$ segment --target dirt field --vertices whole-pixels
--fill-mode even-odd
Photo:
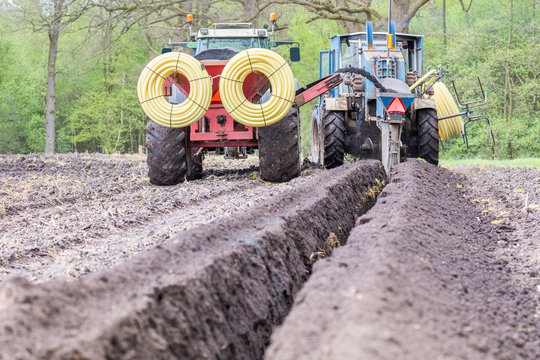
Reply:
[[[294,296],[309,275],[313,263],[318,257],[328,256],[337,245],[345,242],[356,218],[372,206],[384,181],[384,172],[378,161],[365,161],[315,175],[303,177],[287,184],[275,185],[273,189],[261,189],[258,195],[267,197],[248,212],[218,219],[210,224],[174,234],[161,244],[139,254],[113,268],[92,272],[73,281],[56,280],[40,285],[34,285],[21,278],[6,281],[0,291],[0,358],[10,358],[168,359],[175,358],[198,359],[261,359],[273,328],[281,322],[292,304]]]
[[[517,168],[485,166],[453,166],[451,170],[466,177],[464,184],[467,190],[465,197],[479,209],[484,217],[491,219],[492,228],[498,237],[498,245],[495,251],[497,257],[503,257],[507,260],[510,267],[512,276],[516,282],[534,287],[540,283],[540,169],[523,167]]]
[[[312,275],[296,298],[292,310],[281,327],[275,331],[266,359],[540,359],[540,211],[540,171],[533,169],[516,169],[485,167],[460,167],[446,171],[414,160],[402,164],[371,210],[359,219],[348,240],[347,246],[336,250],[333,256],[316,264]]]
[[[300,177],[286,184],[267,184],[258,178],[256,158],[233,162],[212,158],[207,161],[204,179],[164,189],[147,184],[144,159],[130,156],[65,155],[61,156],[2,156],[0,165],[0,359],[54,358],[129,359],[260,359],[281,359],[337,359],[362,358],[385,359],[459,358],[476,359],[540,359],[540,173],[539,169],[459,166],[445,170],[414,160],[401,165],[372,208],[364,215],[384,186],[384,176],[377,162],[360,162],[329,171],[307,168]]]
[[[9,275],[21,275],[37,283],[56,278],[74,278],[119,264],[141,251],[155,246],[169,239],[173,234],[205,224],[222,217],[238,215],[259,203],[300,184],[321,171],[316,169],[305,170],[300,178],[284,184],[271,184],[258,179],[257,157],[238,160],[225,160],[221,157],[212,156],[205,160],[205,176],[202,180],[184,183],[175,187],[157,187],[147,183],[145,158],[134,156],[80,155],[34,156],[0,156],[0,283]]]

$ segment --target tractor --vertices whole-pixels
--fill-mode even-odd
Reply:
[[[284,45],[290,46],[290,62],[300,61],[299,43],[290,41],[271,41],[270,36],[274,34],[275,14],[271,14],[271,31],[267,25],[258,30],[248,23],[215,23],[212,28],[201,28],[195,35],[192,30],[193,15],[186,16],[190,29],[190,42],[169,42],[162,45],[162,55],[172,52],[174,48],[183,48],[191,51],[191,55],[200,62],[201,66],[211,79],[211,101],[209,106],[201,117],[187,127],[172,127],[160,125],[149,117],[147,124],[147,158],[149,181],[156,185],[174,185],[183,181],[201,178],[204,154],[208,151],[225,152],[225,156],[242,155],[258,149],[259,156],[260,178],[273,182],[287,181],[300,174],[299,116],[297,103],[293,104],[283,118],[272,125],[258,127],[245,125],[235,120],[225,107],[220,90],[221,74],[231,58],[246,49],[269,49]],[[163,94],[172,106],[186,102],[190,93],[190,87],[198,86],[196,82],[191,82],[179,72],[174,72],[163,80]],[[243,80],[242,89],[246,99],[253,104],[264,104],[272,94],[269,79],[262,73],[254,71]],[[200,104],[191,104],[195,107]],[[314,97],[323,93],[319,92]]]
[[[486,95],[479,82],[483,100],[459,104],[467,110],[460,113],[452,97],[444,85],[437,81],[443,76],[442,67],[430,69],[423,75],[423,35],[396,34],[394,22],[389,22],[388,32],[373,32],[372,22],[366,22],[366,32],[337,35],[331,38],[331,49],[319,53],[319,74],[321,79],[335,72],[343,74],[343,82],[326,96],[321,96],[319,103],[314,107],[311,118],[310,140],[312,161],[330,169],[343,164],[345,153],[361,158],[381,159],[388,174],[402,158],[419,157],[434,165],[439,163],[439,140],[445,140],[450,136],[462,134],[466,140],[466,125],[470,122],[484,119],[488,121],[491,136],[491,122],[487,115],[472,116],[470,108],[486,104]]]

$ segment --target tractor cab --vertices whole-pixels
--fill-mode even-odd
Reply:
[[[348,34],[339,34],[331,38],[331,46],[330,50],[321,51],[319,55],[319,77],[323,78],[339,69],[350,67],[357,67],[365,69],[378,79],[389,78],[394,78],[406,83],[413,82],[423,70],[423,35],[393,33],[391,46],[388,48],[388,34],[384,32],[373,32],[369,25],[367,31]],[[363,79],[362,86],[357,82],[353,88],[357,90],[365,88],[369,99],[376,99],[376,89],[370,81]],[[333,91],[332,96],[336,97],[351,92],[352,88],[345,83]]]
[[[238,53],[246,49],[257,48],[269,49],[275,47],[285,45],[290,46],[290,62],[300,62],[300,50],[298,42],[290,41],[271,41],[270,36],[274,35],[274,28],[276,20],[276,16],[273,12],[270,16],[271,31],[267,24],[262,28],[255,28],[252,23],[216,23],[209,27],[200,28],[196,33],[192,30],[193,16],[189,13],[186,18],[189,25],[190,42],[170,42],[162,44],[162,53],[172,52],[174,48],[182,47],[191,50],[191,55],[201,61],[206,61],[205,66],[209,73],[214,77],[219,75],[226,62]],[[179,104],[187,99],[187,91],[181,89],[181,86],[170,86],[170,92],[169,102],[173,104]],[[263,102],[269,99],[267,86],[255,86],[249,86],[248,92],[257,88],[257,92],[261,92],[266,96],[255,96],[255,102]],[[254,73],[248,77],[247,84],[262,83],[266,78]],[[212,101],[219,102],[219,95],[215,94]],[[217,89],[217,80],[214,85],[214,94]],[[180,84],[183,79],[177,79]],[[222,61],[218,64],[214,61]],[[171,81],[172,85],[177,82]]]
[[[171,52],[173,47],[182,47],[191,49],[191,55],[195,56],[205,51],[216,49],[231,49],[240,51],[252,48],[260,48],[269,49],[283,45],[290,46],[290,62],[300,62],[300,50],[299,43],[294,41],[273,41],[269,39],[274,33],[274,28],[276,20],[276,16],[273,12],[270,16],[271,30],[268,30],[268,24],[261,29],[254,28],[252,23],[216,23],[210,28],[200,28],[196,34],[192,32],[192,26],[193,18],[190,14],[187,17],[190,29],[190,42],[169,42],[162,45],[162,53]]]
[[[265,29],[254,29],[252,23],[217,23],[211,28],[203,28],[198,31],[197,36],[197,41],[196,54],[209,49],[226,48],[231,48],[241,50],[252,48],[269,48],[269,32]]]

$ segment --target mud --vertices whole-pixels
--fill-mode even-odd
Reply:
[[[538,263],[539,228],[538,215],[535,208],[524,204],[525,193],[529,193],[529,204],[538,204],[538,170],[445,170],[413,159],[400,165],[391,182],[381,194],[377,203],[368,213],[359,218],[345,246],[335,250],[332,257],[318,261],[313,268],[313,274],[296,297],[293,308],[282,326],[274,332],[264,359],[540,359],[540,321]]]
[[[12,275],[23,276],[34,282],[42,282],[56,278],[73,279],[88,273],[110,268],[125,261],[141,251],[163,243],[178,233],[224,217],[239,216],[260,203],[307,181],[322,171],[305,164],[302,176],[288,183],[274,184],[261,181],[258,175],[257,156],[236,160],[225,160],[221,157],[210,156],[205,160],[204,178],[170,187],[159,187],[148,184],[145,157],[139,156],[88,154],[70,154],[52,156],[35,155],[23,156],[0,156],[0,283]]]
[[[179,233],[175,227],[168,239],[112,268],[94,272],[71,281],[56,280],[42,284],[33,284],[21,278],[6,280],[0,289],[0,359],[75,359],[256,359],[262,357],[273,327],[281,323],[293,302],[293,298],[310,274],[313,260],[330,255],[335,246],[344,244],[357,216],[367,210],[374,202],[385,175],[379,162],[368,161],[318,173],[273,188],[262,181],[260,186],[269,190],[256,193],[260,203],[234,216],[222,217],[209,224]],[[198,187],[195,182],[166,191],[134,180],[127,185],[119,178],[118,185],[105,190],[97,186],[105,180],[88,171],[87,181],[95,185],[82,186],[79,197],[63,194],[59,185],[44,183],[41,188],[60,200],[51,202],[29,187],[29,202],[35,200],[37,213],[24,226],[32,226],[41,220],[47,226],[58,226],[58,212],[83,198],[89,209],[75,207],[66,212],[75,218],[68,233],[75,234],[83,230],[93,230],[92,236],[105,239],[103,247],[130,235],[129,226],[142,230],[153,216],[156,222],[182,208],[190,197],[195,201],[204,196],[204,190],[191,194]],[[32,247],[69,246],[81,242],[74,236],[62,242],[51,239],[44,230],[20,250],[11,242],[4,242],[8,267],[21,258],[31,259]],[[9,201],[5,208],[12,221],[23,221],[18,216],[29,209],[25,202]],[[107,202],[112,195],[128,207],[117,212],[115,208],[109,210]],[[127,160],[125,167],[126,176],[142,172],[142,167]],[[232,183],[236,188],[221,187],[223,193],[241,190],[244,182],[256,181],[249,178]],[[6,188],[20,186],[14,174]],[[203,212],[210,216],[212,210],[204,203]],[[119,230],[118,237],[112,236],[111,227]],[[209,198],[216,194],[213,189],[206,189]],[[64,183],[75,183],[68,174]],[[17,231],[4,225],[4,231]],[[248,202],[250,198],[244,195],[241,201]],[[81,228],[83,222],[92,226]],[[203,188],[209,185],[203,178]],[[58,165],[45,164],[39,168]]]

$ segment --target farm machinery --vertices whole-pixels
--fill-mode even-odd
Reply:
[[[486,115],[472,115],[472,108],[486,104],[486,95],[479,80],[483,99],[470,102],[461,102],[456,90],[456,96],[463,111],[459,111],[449,91],[439,80],[443,75],[442,67],[430,69],[423,75],[423,35],[396,34],[394,22],[389,22],[388,33],[381,32],[375,33],[371,22],[366,22],[366,32],[337,35],[331,38],[331,50],[320,51],[319,60],[320,78],[325,78],[328,74],[339,73],[344,74],[344,82],[338,87],[334,88],[328,96],[321,97],[318,105],[314,107],[311,118],[310,140],[312,160],[330,169],[343,164],[345,153],[362,158],[380,158],[388,174],[401,158],[418,157],[437,165],[439,154],[439,141],[461,133],[467,143],[466,126],[473,121],[487,120],[492,140],[490,117]]]
[[[270,37],[274,32],[276,14],[270,14],[271,28],[256,29],[248,23],[214,24],[212,28],[202,28],[194,35],[191,30],[193,17],[189,14],[187,18],[190,28],[190,42],[169,42],[163,45],[162,54],[150,61],[141,74],[138,85],[139,100],[147,116],[147,159],[150,182],[157,185],[174,185],[186,179],[190,180],[201,177],[204,152],[211,150],[234,150],[238,155],[258,148],[261,179],[274,182],[288,181],[300,173],[299,121],[298,107],[330,90],[341,83],[341,75],[335,74],[323,78],[299,90],[287,61],[270,49],[282,45],[290,46],[290,62],[300,61],[299,43],[290,41],[271,41]],[[191,50],[191,54],[172,50],[179,47]]]

